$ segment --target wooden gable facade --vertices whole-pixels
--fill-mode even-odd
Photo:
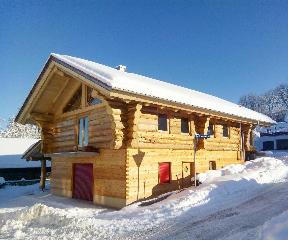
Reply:
[[[50,57],[37,81],[17,117],[17,121],[21,123],[32,122],[38,124],[42,130],[42,148],[44,155],[52,158],[51,185],[51,192],[56,195],[80,198],[92,195],[93,203],[112,207],[120,208],[138,200],[155,196],[165,192],[191,186],[194,172],[199,173],[209,170],[222,168],[228,164],[240,163],[244,161],[246,151],[254,150],[250,133],[258,122],[237,117],[232,117],[227,115],[151,98],[118,90],[112,90],[96,81],[91,81],[88,76]],[[206,134],[209,130],[210,139],[202,139],[197,142],[196,169],[194,163],[194,140],[195,134]],[[83,183],[83,194],[80,187],[75,185]],[[78,173],[87,166],[84,174]]]

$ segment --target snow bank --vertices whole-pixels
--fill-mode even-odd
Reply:
[[[269,185],[285,181],[288,175],[288,165],[287,161],[273,158],[271,157],[264,157],[245,163],[244,165],[240,164],[231,165],[219,170],[210,171],[199,175],[199,179],[203,182],[196,190],[192,188],[183,191],[178,194],[172,195],[160,203],[156,210],[159,214],[168,215],[164,212],[169,212],[168,216],[172,215],[176,216],[193,209],[193,214],[197,214],[199,216],[207,213],[207,211],[213,211],[218,210],[241,203],[246,200],[253,197]]]
[[[15,138],[0,138],[0,168],[17,168],[36,167],[40,167],[40,163],[37,161],[32,161],[28,162],[24,159],[21,159],[23,153],[32,145],[36,143],[39,139],[35,139]]]
[[[258,183],[268,183],[272,181],[271,177],[264,178],[262,175],[265,173],[270,174],[276,173],[276,170],[279,174],[279,178],[273,175],[273,178],[276,177],[274,180],[278,179],[282,179],[285,175],[287,171],[286,166],[288,158],[288,153],[282,152],[277,153],[269,152],[265,154],[272,156],[270,157],[265,157],[256,159],[256,160],[245,162],[245,164],[235,164],[229,165],[221,169],[217,170],[211,170],[204,173],[198,174],[198,178],[201,183],[215,181],[217,177],[233,175],[233,178],[237,176],[237,174],[242,174],[246,176],[246,180],[249,176],[249,172],[257,173],[257,174],[261,173],[261,178],[257,178]],[[281,158],[281,160],[273,157],[271,157],[276,155],[279,158]],[[281,172],[281,166],[283,167]]]

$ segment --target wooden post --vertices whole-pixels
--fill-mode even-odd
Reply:
[[[197,140],[196,134],[195,133],[194,139],[193,143],[194,141],[194,184],[195,188],[197,186],[197,182],[196,177],[197,177],[196,170],[196,158],[197,144],[198,141]]]
[[[40,186],[41,190],[44,191],[45,187],[46,177],[46,161],[45,159],[41,159],[41,171]]]

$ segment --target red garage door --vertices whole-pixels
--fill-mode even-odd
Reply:
[[[81,199],[84,200],[93,201],[93,164],[80,164],[76,163],[78,164],[74,164],[73,168],[73,198]]]

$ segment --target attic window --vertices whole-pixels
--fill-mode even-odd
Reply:
[[[102,103],[102,100],[94,96],[93,91],[93,89],[89,87],[87,87],[87,105],[90,106],[100,104]]]
[[[82,89],[82,86],[80,86],[73,96],[64,108],[63,110],[63,114],[64,113],[76,110],[80,108],[81,106]]]

